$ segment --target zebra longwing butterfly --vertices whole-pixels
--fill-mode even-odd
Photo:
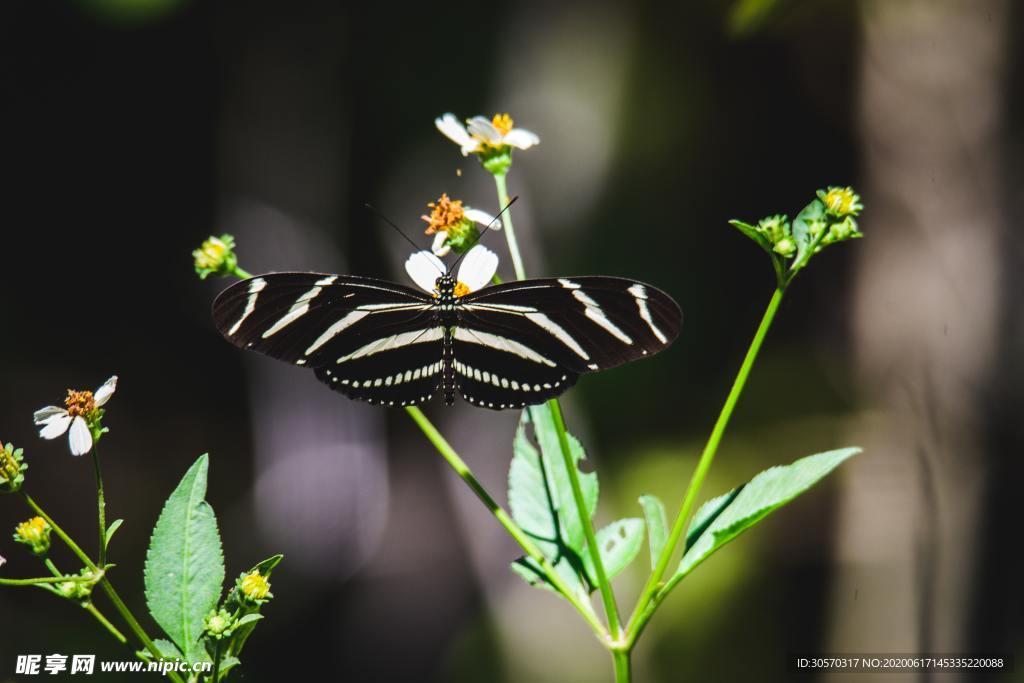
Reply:
[[[236,283],[218,295],[213,306],[214,323],[231,344],[314,370],[318,379],[347,397],[385,406],[406,406],[424,403],[440,392],[449,406],[457,393],[474,406],[500,410],[541,403],[571,388],[582,374],[606,369],[659,352],[673,342],[681,328],[681,310],[670,296],[647,284],[622,278],[598,276],[525,280],[487,286],[498,261],[493,252],[479,245],[469,251],[456,280],[433,254],[418,251],[405,266],[425,292],[379,279],[316,273],[270,273]]]

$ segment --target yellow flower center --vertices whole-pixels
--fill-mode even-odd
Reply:
[[[16,532],[19,537],[33,544],[38,544],[44,539],[44,535],[47,528],[47,522],[42,518],[37,516],[27,521],[21,523],[16,527]]]
[[[270,586],[268,580],[257,571],[253,571],[245,576],[242,580],[241,585],[242,592],[250,599],[255,600],[261,600],[265,598],[269,592]]]
[[[432,211],[429,216],[424,215],[420,218],[429,224],[424,234],[430,235],[439,232],[445,232],[458,225],[465,220],[464,208],[461,200],[451,200],[445,192],[436,202],[431,202],[427,205]]]
[[[833,188],[826,194],[824,202],[827,208],[834,213],[840,215],[848,214],[852,209],[854,201],[854,194],[851,188]]]
[[[87,418],[95,412],[96,408],[94,397],[92,391],[77,391],[68,389],[68,394],[65,403],[69,416]]]
[[[503,136],[508,134],[513,129],[514,123],[512,118],[506,113],[502,114],[495,114],[492,120],[492,124]]]
[[[454,289],[454,295],[457,297],[462,297],[470,293],[470,289],[463,281],[458,281]]]

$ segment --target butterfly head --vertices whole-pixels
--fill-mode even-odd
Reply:
[[[435,288],[436,296],[444,301],[450,302],[469,293],[470,289],[466,284],[457,280],[451,273],[447,273],[435,279]]]

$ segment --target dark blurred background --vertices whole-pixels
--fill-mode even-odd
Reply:
[[[29,490],[80,539],[93,538],[92,463],[36,436],[31,411],[119,374],[103,444],[109,517],[127,519],[113,546],[114,582],[141,613],[144,550],[162,501],[200,452],[211,452],[210,492],[224,538],[229,579],[276,551],[287,554],[272,583],[276,596],[245,653],[242,680],[280,681],[302,660],[318,681],[610,681],[608,657],[566,604],[524,585],[506,569],[517,550],[402,413],[357,405],[322,389],[311,374],[237,352],[216,335],[208,309],[223,281],[197,281],[189,254],[209,233],[235,233],[243,266],[251,271],[310,269],[402,279],[407,246],[362,207],[370,201],[415,235],[426,203],[446,191],[477,208],[498,209],[489,178],[433,128],[435,115],[508,112],[543,141],[517,157],[509,181],[529,273],[633,275],[674,294],[686,314],[683,334],[669,353],[585,380],[565,399],[570,421],[602,475],[601,519],[638,514],[637,495],[657,492],[673,511],[771,291],[774,276],[764,255],[725,222],[799,211],[826,184],[853,184],[864,196],[863,240],[826,251],[790,290],[701,497],[722,492],[769,466],[845,444],[867,449],[832,478],[695,571],[657,615],[637,651],[637,681],[781,681],[795,652],[983,652],[1024,655],[1020,541],[1024,378],[1019,215],[1023,208],[1024,8],[1007,0],[932,0],[510,3],[373,3],[164,0],[13,0],[0,7],[5,174],[0,352],[0,437],[27,449]],[[12,680],[17,653],[97,653],[102,660],[128,658],[82,611],[34,590],[0,590],[0,680]],[[458,406],[427,408],[486,485],[503,497],[515,416]],[[38,564],[10,541],[0,540],[5,576],[36,576]],[[644,557],[616,583],[622,605],[630,605],[644,580]],[[28,515],[11,496],[0,499],[0,528],[11,528]]]

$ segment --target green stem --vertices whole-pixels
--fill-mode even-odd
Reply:
[[[91,452],[93,460],[97,490],[98,523],[99,539],[99,557],[98,564],[101,568],[106,566],[106,528],[105,505],[105,495],[97,444],[98,439],[94,437],[94,443]]]
[[[19,586],[27,586],[43,584],[53,584],[69,582],[80,583],[90,582],[95,579],[90,577],[76,576],[67,576],[59,575],[57,576],[20,579],[0,579],[0,585]]]
[[[505,234],[512,261],[515,274],[517,279],[521,280],[527,278],[515,234],[511,216],[511,210],[508,206],[509,198],[507,191],[505,174],[494,174],[500,207],[505,209],[502,220]]]
[[[232,272],[232,274],[241,279],[247,279],[253,277],[253,275],[236,265]]]
[[[615,675],[615,683],[629,683],[632,681],[631,668],[631,654],[629,649],[613,649],[612,653]]]
[[[53,531],[82,562],[96,575],[101,577],[99,584],[129,627],[146,649],[158,660],[163,660],[164,656],[145,632],[139,623],[120,597],[103,572],[45,511],[26,493],[22,490],[21,494],[27,505],[50,525]],[[184,683],[183,679],[175,672],[169,670],[167,677],[176,683]]]
[[[609,630],[613,638],[618,639],[621,635],[618,611],[612,588],[604,567],[592,522],[579,481],[577,465],[571,451],[564,420],[557,399],[550,399],[548,404],[572,490],[575,504],[579,518],[587,543],[587,549],[591,559],[608,621]]]
[[[213,666],[210,679],[211,683],[217,683],[219,676],[219,672],[221,661],[221,641],[217,640],[215,647],[215,654]]]
[[[127,645],[127,638],[89,601],[81,606],[88,612],[109,632],[123,645]]]
[[[670,535],[656,566],[643,591],[631,618],[627,630],[627,644],[631,646],[652,614],[651,603],[662,587],[661,582],[681,537],[704,480],[714,459],[719,444],[763,342],[776,314],[784,294],[784,288],[778,286],[774,292],[740,368],[691,479],[681,508],[676,518]],[[670,591],[677,581],[673,581],[666,588]],[[668,591],[661,591],[661,599],[666,595]]]
[[[527,555],[540,565],[547,578],[584,618],[602,642],[606,642],[608,635],[607,631],[597,618],[589,604],[584,602],[575,594],[525,532],[494,499],[472,473],[468,466],[431,422],[417,407],[409,406],[406,411],[421,430],[459,477],[464,481],[507,532],[514,539]]]

